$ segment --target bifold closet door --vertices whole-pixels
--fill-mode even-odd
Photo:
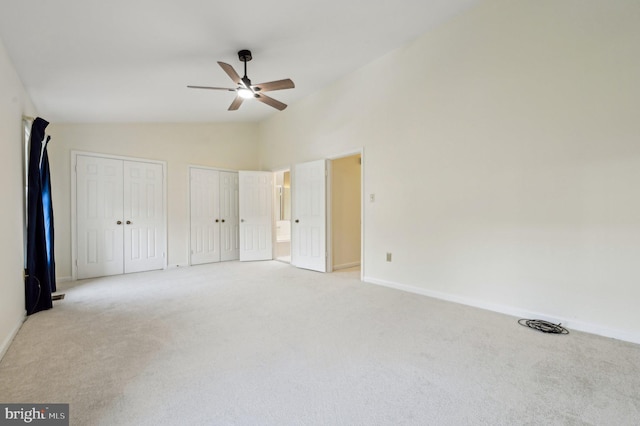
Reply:
[[[240,214],[240,261],[271,260],[273,243],[272,238],[272,206],[274,193],[273,178],[273,172],[251,171],[239,171],[239,190],[240,200],[239,204]]]
[[[166,233],[164,208],[163,167],[157,163],[132,161],[86,155],[76,155],[76,229],[77,275],[79,279],[158,269],[162,269],[165,264]]]
[[[123,161],[89,156],[77,156],[76,169],[77,175],[76,182],[77,258],[77,277],[80,279],[124,273],[123,194]]]
[[[219,205],[221,222],[220,223],[220,261],[236,260],[239,259],[239,176],[237,172],[228,172],[220,171],[220,200]]]
[[[124,273],[162,269],[164,265],[164,237],[163,188],[162,165],[154,163],[124,161],[124,252]]]
[[[219,172],[214,170],[190,168],[190,194],[191,264],[195,265],[220,261],[220,228],[219,205]]]
[[[238,173],[193,167],[190,170],[190,225],[191,265],[239,259],[239,248]]]

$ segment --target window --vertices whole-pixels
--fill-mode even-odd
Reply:
[[[27,233],[28,211],[27,207],[28,195],[28,174],[29,170],[28,166],[29,158],[29,144],[31,128],[33,122],[32,118],[23,116],[22,125],[23,123],[23,215],[24,213],[23,222],[23,251],[24,267],[26,270],[27,254]]]

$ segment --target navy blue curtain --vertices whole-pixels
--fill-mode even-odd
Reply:
[[[27,254],[25,288],[25,296],[27,315],[52,308],[52,293],[56,291],[54,248],[54,230],[50,175],[47,147],[50,137],[45,136],[45,130],[49,123],[45,120],[39,117],[33,121],[30,137],[27,203],[28,214],[27,233]]]

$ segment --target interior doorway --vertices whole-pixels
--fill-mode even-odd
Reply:
[[[361,268],[362,246],[362,153],[336,158],[330,160],[330,187],[329,212],[330,224],[329,233],[331,260],[330,258],[331,271]]]
[[[275,177],[275,195],[274,212],[276,231],[274,250],[274,259],[291,264],[291,177],[290,170],[283,170],[274,173]]]
[[[359,271],[362,280],[364,272],[363,197],[363,149],[331,158],[295,164],[288,170],[274,171],[274,225],[276,232],[274,239],[274,259],[290,263],[294,266],[321,272],[344,271]]]

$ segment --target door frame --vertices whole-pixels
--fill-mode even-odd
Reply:
[[[70,154],[71,198],[71,261],[72,281],[77,281],[77,257],[78,253],[77,248],[77,205],[76,201],[77,195],[77,156],[88,156],[106,159],[113,159],[127,161],[144,162],[162,165],[163,203],[163,220],[165,236],[162,249],[164,254],[163,256],[164,260],[163,269],[167,269],[168,261],[168,249],[167,244],[168,240],[167,187],[167,175],[166,171],[167,167],[166,161],[148,159],[144,158],[114,155],[84,151],[71,150]]]
[[[361,230],[360,245],[360,280],[364,280],[365,272],[365,197],[365,153],[364,146],[360,148],[325,157],[324,158],[327,162],[326,199],[325,204],[327,221],[326,228],[327,272],[333,272],[333,259],[332,236],[333,229],[331,213],[332,185],[332,160],[353,156],[359,154],[361,158],[360,177],[360,188],[361,198],[360,221]],[[295,177],[294,168],[296,163],[272,169],[273,173],[284,170],[290,170],[291,174],[292,214],[292,218],[294,213],[293,188],[295,184]],[[275,221],[273,224],[275,236]],[[293,255],[291,265],[293,266]],[[275,238],[274,240],[274,250],[275,248]]]

